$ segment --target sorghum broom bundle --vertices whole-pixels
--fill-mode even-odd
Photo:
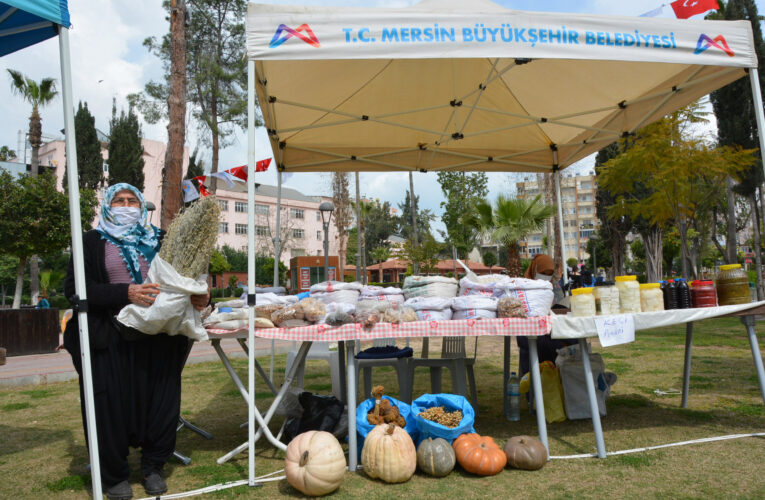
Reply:
[[[216,196],[207,196],[200,199],[180,213],[172,223],[163,241],[159,256],[171,265],[181,275],[189,278],[196,279],[207,271],[211,255],[217,241],[220,211]]]

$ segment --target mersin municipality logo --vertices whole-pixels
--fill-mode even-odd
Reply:
[[[698,40],[696,50],[695,48],[694,54],[699,54],[705,51],[710,47],[714,47],[723,51],[731,57],[734,57],[734,52],[730,48],[727,42],[723,36],[719,35],[713,39],[705,34],[701,34]]]
[[[302,24],[296,29],[292,29],[284,24],[280,24],[275,33],[273,38],[269,44],[269,48],[274,48],[279,46],[292,37],[296,37],[315,47],[320,47],[320,42],[310,27],[306,24]]]

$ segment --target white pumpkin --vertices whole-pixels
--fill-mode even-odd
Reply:
[[[364,471],[370,478],[378,478],[389,483],[400,483],[409,480],[414,473],[417,462],[415,445],[407,432],[403,429],[393,424],[384,424],[375,426],[366,437],[362,451],[362,460]]]
[[[342,482],[347,466],[343,450],[339,442],[331,433],[323,431],[309,431],[296,436],[287,446],[285,462],[285,472],[287,480],[291,485],[307,496],[321,496],[335,491]]]

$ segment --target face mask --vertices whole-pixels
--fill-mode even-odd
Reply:
[[[552,275],[548,275],[536,273],[535,278],[537,280],[552,281]]]
[[[135,224],[139,222],[141,217],[141,209],[137,207],[114,207],[110,209],[120,224],[129,226]]]

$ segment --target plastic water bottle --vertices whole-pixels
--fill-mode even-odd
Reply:
[[[507,420],[512,421],[520,421],[520,380],[516,373],[517,372],[512,372],[510,377],[508,380],[508,397],[509,401],[508,408],[508,412],[506,416]]]

